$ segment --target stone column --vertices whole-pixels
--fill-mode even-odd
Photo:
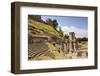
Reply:
[[[65,43],[63,44],[64,48],[64,53],[67,53],[67,44]]]
[[[69,32],[69,51],[76,51],[76,42],[75,33],[73,32]]]

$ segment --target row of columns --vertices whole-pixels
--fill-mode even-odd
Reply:
[[[63,44],[63,49],[65,53],[69,52],[71,52],[69,51],[74,52],[78,50],[78,45],[76,40],[75,33],[73,32],[69,32],[69,35],[68,42]]]

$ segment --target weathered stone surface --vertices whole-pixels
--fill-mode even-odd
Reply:
[[[77,49],[77,45],[78,45],[76,40],[75,33],[73,32],[69,32],[69,35],[68,46],[69,51],[77,51],[78,47]]]

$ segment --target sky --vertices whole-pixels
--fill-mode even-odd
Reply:
[[[76,37],[88,37],[88,17],[82,17],[68,16],[41,16],[42,20],[46,21],[48,18],[52,19],[52,20],[56,19],[58,23],[58,26],[61,27],[62,31],[63,29],[64,34],[68,34],[70,32],[75,32]]]

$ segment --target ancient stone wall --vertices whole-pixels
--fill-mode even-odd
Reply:
[[[74,52],[77,51],[78,47],[76,46],[78,46],[77,41],[75,35],[75,33],[73,32],[69,32],[69,36],[68,41],[66,45],[67,49],[66,50],[70,52]]]

